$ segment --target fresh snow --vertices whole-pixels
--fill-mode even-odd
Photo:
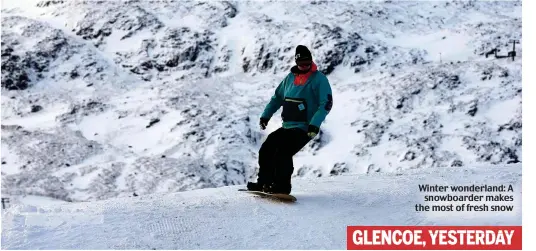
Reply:
[[[386,42],[397,46],[423,49],[427,51],[426,60],[436,62],[449,62],[464,61],[476,58],[467,56],[472,54],[472,49],[466,45],[470,42],[469,37],[464,34],[458,34],[445,30],[436,33],[421,35],[413,35],[398,37],[395,39],[385,39]],[[445,50],[445,48],[449,48],[449,50]]]
[[[179,1],[27,1],[2,1],[2,75],[1,156],[2,196],[12,200],[2,219],[2,248],[92,248],[270,249],[289,248],[344,249],[346,225],[521,224],[520,205],[510,214],[446,215],[415,213],[413,208],[419,199],[418,183],[513,183],[520,194],[522,151],[522,66],[521,1]],[[333,89],[334,105],[317,136],[295,156],[293,179],[297,205],[274,204],[235,190],[256,178],[258,151],[267,135],[281,126],[279,110],[263,132],[258,125],[259,116],[279,83],[290,70],[296,44],[308,45],[320,70],[326,73]],[[505,56],[511,48],[510,39],[517,39],[515,60],[483,55],[496,47]],[[284,242],[271,242],[271,236]]]
[[[299,199],[293,204],[282,203],[261,198],[239,191],[240,186],[230,186],[175,193],[158,193],[126,199],[112,199],[95,202],[71,203],[60,204],[47,202],[34,198],[29,199],[23,204],[12,206],[2,213],[2,249],[346,249],[346,227],[354,225],[521,225],[521,164],[509,165],[410,170],[387,174],[357,175],[344,175],[311,179],[295,179],[293,194]],[[445,193],[422,193],[417,189],[419,184],[440,185],[512,185],[514,192],[504,194],[514,195],[514,202],[495,202],[496,205],[514,205],[514,210],[510,212],[415,212],[415,204],[431,205],[423,201],[423,195],[444,195]],[[480,195],[494,195],[498,193],[480,193]],[[450,193],[457,196],[470,193]],[[453,202],[456,206],[462,202]],[[490,206],[495,203],[487,202]]]

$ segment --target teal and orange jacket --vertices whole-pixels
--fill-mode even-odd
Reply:
[[[333,102],[332,92],[330,84],[327,78],[324,74],[317,70],[317,66],[313,63],[309,71],[305,73],[300,73],[297,66],[293,66],[290,73],[283,79],[276,89],[270,101],[266,106],[261,116],[263,118],[270,119],[275,112],[282,106],[283,108],[281,115],[283,120],[283,128],[300,128],[306,132],[310,124],[319,128],[332,108]]]

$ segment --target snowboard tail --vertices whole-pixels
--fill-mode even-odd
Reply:
[[[257,195],[261,197],[273,199],[276,199],[287,202],[293,202],[297,201],[297,198],[291,195],[287,194],[275,194],[267,193],[260,191],[252,191],[245,189],[239,189],[239,191],[242,191],[247,192],[252,194]]]

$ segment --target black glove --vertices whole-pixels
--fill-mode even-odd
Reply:
[[[307,134],[310,138],[314,138],[319,132],[319,128],[313,125],[309,125],[308,129],[308,133]]]
[[[261,128],[263,131],[266,127],[269,121],[269,119],[267,118],[262,118],[261,116],[260,121],[259,123]]]

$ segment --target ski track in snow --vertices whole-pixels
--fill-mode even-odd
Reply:
[[[516,165],[410,170],[398,173],[366,175],[346,175],[313,179],[296,179],[293,193],[299,200],[294,204],[290,204],[271,201],[238,191],[239,186],[231,186],[168,194],[153,194],[130,199],[112,199],[103,201],[39,206],[23,205],[10,207],[2,213],[2,249],[346,249],[346,226],[351,225],[521,225],[521,164]],[[424,194],[444,194],[440,193],[419,193],[418,184],[461,185],[513,185],[514,202],[508,203],[515,206],[513,212],[481,212],[477,213],[443,212],[415,212],[414,205],[421,202]]]

